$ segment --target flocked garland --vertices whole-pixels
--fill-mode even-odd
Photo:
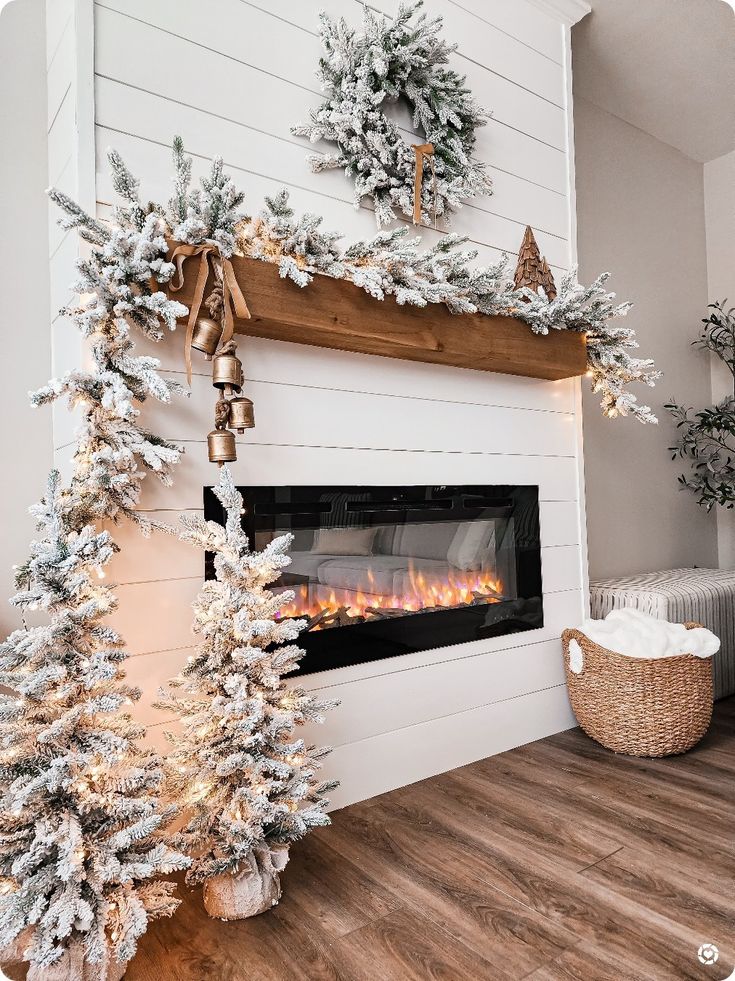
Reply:
[[[239,254],[278,264],[281,276],[305,288],[317,273],[350,281],[379,301],[392,294],[398,303],[420,306],[443,302],[452,313],[477,313],[513,317],[527,324],[534,333],[545,335],[552,330],[569,330],[586,335],[588,371],[593,392],[601,394],[602,411],[609,417],[630,415],[644,423],[658,422],[648,406],[640,404],[627,386],[635,381],[653,387],[660,376],[652,360],[635,358],[630,352],[638,348],[634,330],[612,322],[627,314],[632,303],[615,303],[615,294],[604,289],[610,274],[604,273],[588,286],[579,285],[574,267],[563,276],[553,300],[524,286],[516,289],[506,255],[489,268],[472,266],[478,252],[462,248],[467,239],[450,233],[426,251],[421,249],[421,238],[411,237],[406,227],[380,232],[368,240],[359,240],[343,250],[338,244],[342,233],[321,230],[322,217],[307,213],[297,217],[289,204],[287,189],[265,199],[265,207],[256,219],[239,213],[244,195],[236,189],[217,158],[201,192],[190,190],[191,160],[185,154],[179,137],[174,139],[175,193],[167,207],[151,204],[146,207],[164,219],[164,228],[173,238],[195,246],[212,240],[224,255]],[[137,202],[137,182],[133,181],[132,200]],[[124,181],[117,189],[125,195]],[[462,320],[457,319],[457,330],[462,330]],[[190,202],[182,212],[181,201]]]
[[[309,162],[315,172],[341,167],[354,180],[356,206],[364,196],[373,199],[377,226],[392,222],[398,211],[409,217],[414,213],[415,154],[396,123],[386,115],[385,105],[404,95],[412,108],[414,129],[420,128],[434,148],[436,183],[425,178],[421,191],[422,221],[453,212],[465,199],[490,194],[493,187],[482,163],[472,158],[476,141],[475,130],[486,123],[488,113],[477,105],[465,84],[465,78],[448,67],[449,56],[456,48],[441,39],[442,17],[428,20],[424,13],[412,22],[413,15],[423,3],[401,5],[392,22],[364,7],[364,26],[361,34],[348,26],[344,19],[334,20],[322,12],[320,34],[325,53],[317,73],[323,87],[329,93],[323,104],[311,112],[311,122],[292,127],[292,134],[337,143],[339,153],[310,155]]]
[[[350,281],[378,300],[392,294],[399,304],[424,305],[443,302],[451,312],[511,316],[528,324],[534,333],[547,334],[552,330],[570,330],[586,334],[588,369],[593,391],[602,395],[601,406],[606,416],[630,415],[642,422],[655,423],[657,417],[626,388],[632,382],[641,382],[652,387],[660,376],[652,361],[635,358],[628,352],[638,347],[634,330],[611,323],[628,313],[631,303],[615,304],[615,295],[604,288],[610,274],[604,273],[586,288],[577,282],[575,267],[562,277],[555,300],[524,287],[516,290],[506,256],[492,267],[473,267],[476,251],[461,248],[466,238],[448,234],[429,250],[422,250],[420,238],[410,237],[406,227],[377,233],[371,240],[359,241],[342,251],[337,244],[341,234],[321,231],[321,217],[307,214],[297,218],[289,204],[286,189],[267,201],[261,217],[238,224],[237,247],[239,253],[279,264],[280,274],[303,287],[312,281],[315,272]],[[462,320],[457,320],[457,330],[462,331]]]
[[[61,192],[51,191],[51,199],[65,211],[64,227],[76,229],[92,247],[88,257],[78,261],[76,291],[86,299],[65,312],[88,342],[92,363],[53,380],[31,396],[35,406],[64,397],[81,416],[67,485],[52,471],[45,497],[31,509],[39,528],[28,558],[16,570],[17,593],[11,601],[21,611],[42,609],[44,623],[18,628],[0,647],[0,950],[13,949],[31,963],[29,977],[45,976],[46,969],[56,963],[71,976],[70,958],[85,961],[85,977],[105,976],[112,962],[122,964],[132,957],[150,918],[171,914],[177,905],[173,884],[159,877],[189,865],[189,858],[171,848],[161,833],[173,815],[160,801],[163,772],[161,757],[138,744],[145,731],[126,710],[142,693],[125,682],[123,640],[105,619],[117,606],[113,590],[100,581],[116,548],[109,532],[96,529],[96,522],[128,516],[147,526],[136,509],[146,470],[168,482],[180,448],[140,426],[138,404],[151,397],[167,403],[179,387],[160,377],[157,359],[135,355],[131,335],[135,329],[156,340],[187,311],[156,286],[169,281],[175,268],[168,260],[163,220],[138,204],[133,192],[137,185],[116,154],[110,155],[115,187],[129,199],[110,226],[89,216]]]

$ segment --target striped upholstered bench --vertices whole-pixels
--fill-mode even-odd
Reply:
[[[604,618],[613,608],[632,607],[659,618],[674,622],[698,621],[711,630],[721,639],[721,648],[714,660],[714,687],[715,699],[735,693],[735,571],[699,568],[683,568],[612,579],[592,581],[590,585],[592,618]]]

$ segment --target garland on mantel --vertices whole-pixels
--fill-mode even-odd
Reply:
[[[239,212],[244,197],[224,172],[221,158],[214,159],[210,176],[202,179],[202,191],[191,190],[192,164],[179,137],[174,138],[175,193],[167,206],[148,204],[145,211],[157,214],[170,237],[189,245],[213,244],[223,257],[239,254],[278,264],[280,275],[306,288],[316,273],[350,281],[378,300],[393,295],[398,303],[422,306],[442,302],[453,314],[476,313],[514,317],[529,325],[534,333],[545,335],[554,330],[570,330],[586,335],[588,368],[592,391],[601,394],[601,410],[610,417],[630,415],[644,423],[658,422],[648,406],[640,404],[628,386],[635,381],[653,387],[660,376],[652,360],[634,357],[630,352],[638,348],[634,330],[614,322],[628,313],[632,303],[615,303],[615,294],[604,288],[610,273],[604,273],[587,287],[578,283],[575,266],[563,276],[554,299],[525,287],[515,288],[507,255],[490,267],[475,267],[476,250],[462,248],[467,238],[449,233],[428,250],[422,250],[420,237],[410,237],[406,227],[380,232],[368,240],[359,240],[343,250],[338,244],[342,233],[322,231],[322,217],[308,213],[296,217],[285,189],[267,199],[259,217],[252,218]],[[129,200],[129,210],[140,209],[137,181],[130,176],[115,153],[110,158],[117,176],[116,190]]]
[[[626,386],[637,381],[652,387],[660,376],[652,360],[633,357],[628,351],[638,348],[634,330],[611,323],[629,312],[632,303],[615,304],[615,294],[604,289],[610,274],[604,273],[586,288],[577,281],[575,266],[562,277],[554,300],[525,287],[515,288],[507,255],[490,267],[472,267],[477,251],[460,248],[467,239],[450,233],[429,249],[421,250],[421,239],[410,237],[406,227],[378,233],[369,240],[356,242],[343,251],[337,244],[341,233],[321,231],[322,218],[308,213],[296,218],[285,189],[267,201],[259,219],[244,219],[238,226],[236,240],[238,253],[278,264],[281,276],[305,288],[317,273],[348,280],[380,301],[392,294],[398,303],[423,307],[431,303],[444,303],[453,314],[476,313],[514,317],[528,324],[534,333],[545,335],[552,330],[570,330],[586,334],[588,370],[593,392],[602,394],[601,406],[606,417],[631,415],[643,423],[658,422],[648,406],[640,404]]]
[[[462,248],[467,238],[449,233],[428,250],[421,250],[421,238],[409,236],[407,227],[382,232],[342,249],[338,244],[342,233],[322,231],[322,217],[308,213],[297,217],[290,206],[287,189],[265,199],[265,207],[256,219],[239,212],[244,197],[224,172],[222,158],[214,158],[210,176],[201,180],[202,190],[191,190],[192,161],[185,155],[181,138],[175,136],[173,146],[175,192],[166,207],[150,202],[144,211],[157,214],[168,237],[191,246],[213,245],[224,258],[237,254],[276,263],[283,278],[289,278],[302,288],[308,285],[316,273],[350,281],[379,301],[392,294],[398,303],[420,306],[442,302],[454,314],[471,313],[511,316],[528,324],[534,333],[545,335],[552,330],[569,330],[586,334],[588,367],[593,392],[602,394],[601,407],[607,417],[631,415],[645,424],[658,422],[648,406],[640,404],[627,386],[636,381],[652,387],[660,376],[652,360],[636,358],[629,352],[638,348],[634,330],[612,323],[629,312],[632,303],[615,303],[615,294],[604,289],[610,274],[604,273],[586,288],[577,281],[575,266],[563,276],[554,300],[523,286],[516,288],[506,255],[490,267],[473,267],[478,252]],[[110,157],[116,176],[116,190],[130,202],[123,215],[131,211],[139,221],[145,216],[138,199],[138,182],[129,174],[114,151]]]

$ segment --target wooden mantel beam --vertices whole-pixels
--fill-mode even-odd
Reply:
[[[553,331],[544,336],[535,335],[527,325],[511,317],[451,314],[442,304],[432,304],[422,308],[397,304],[392,296],[378,302],[350,282],[319,275],[303,290],[289,279],[282,279],[275,264],[237,256],[232,258],[233,269],[251,312],[251,319],[237,319],[234,326],[237,333],[352,352],[554,380],[581,375],[586,371],[585,337],[570,331]],[[184,287],[174,295],[185,304],[191,303],[196,275],[196,262],[186,264]]]

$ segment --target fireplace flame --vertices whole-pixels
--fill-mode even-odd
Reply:
[[[350,620],[366,621],[404,614],[448,608],[501,602],[504,598],[501,581],[481,572],[463,572],[459,570],[441,579],[433,579],[409,566],[408,574],[409,586],[404,595],[384,595],[377,590],[373,570],[367,570],[368,589],[345,589],[326,587],[316,582],[298,586],[292,590],[295,594],[294,599],[281,607],[277,618],[306,618],[309,622],[308,629],[316,630],[328,627],[346,625]]]

